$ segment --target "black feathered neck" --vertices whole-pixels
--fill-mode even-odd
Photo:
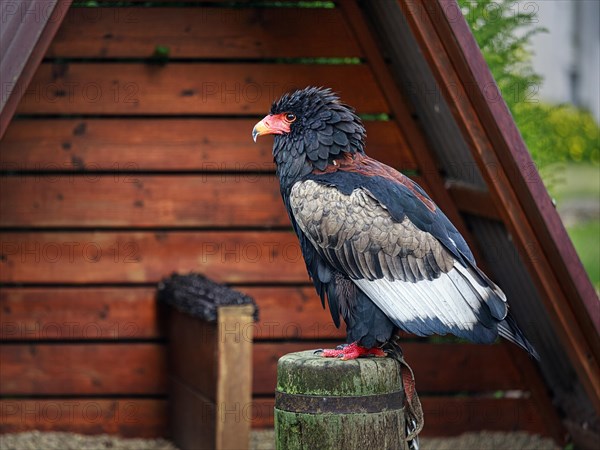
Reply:
[[[283,193],[289,190],[294,183],[314,170],[323,170],[343,153],[364,153],[365,130],[361,120],[354,112],[352,108],[340,102],[339,97],[329,89],[309,87],[283,96],[272,105],[270,114],[294,113],[297,120],[291,124],[289,133],[275,136],[273,152],[281,187]]]

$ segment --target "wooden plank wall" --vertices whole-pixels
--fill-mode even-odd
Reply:
[[[253,405],[239,405],[238,413],[251,416],[255,427],[271,427],[276,360],[290,351],[336,345],[344,338],[343,330],[336,330],[309,283],[299,249],[280,200],[268,137],[253,145],[250,134],[253,124],[267,112],[273,99],[289,89],[312,84],[330,86],[370,119],[391,111],[352,29],[339,8],[257,7],[227,3],[205,7],[189,3],[171,7],[159,6],[72,8],[33,79],[0,146],[1,179],[0,332],[0,433],[34,428],[149,437],[167,435],[165,337],[154,295],[157,281],[173,272],[197,271],[233,285],[257,299],[262,319],[255,325]],[[536,410],[539,406],[529,392],[531,378],[526,365],[514,365],[514,350],[502,345],[485,347],[445,341],[407,339],[404,350],[415,371],[427,418],[426,435],[455,434],[471,430],[526,430],[548,434],[548,423]],[[396,121],[367,120],[369,154],[418,177],[418,166]],[[170,61],[152,57],[158,47],[168,47]]]

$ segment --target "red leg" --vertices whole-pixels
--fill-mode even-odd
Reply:
[[[340,358],[343,360],[350,360],[355,359],[362,356],[368,356],[385,357],[386,355],[382,349],[377,347],[369,349],[361,346],[354,342],[354,343],[347,345],[337,349],[326,349],[322,350],[322,357],[335,357]]]

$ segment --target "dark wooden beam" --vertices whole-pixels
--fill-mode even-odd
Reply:
[[[0,78],[2,85],[2,90],[0,94],[0,139],[2,138],[11,119],[37,68],[64,18],[72,0],[36,0],[28,1],[20,0],[6,3],[0,9],[0,21],[2,25],[2,31],[0,35],[0,51],[2,55],[0,62]]]
[[[597,410],[600,411],[600,383],[598,361],[600,354],[600,342],[598,338],[600,308],[596,296],[537,172],[507,108],[503,101],[493,101],[485,94],[496,84],[460,11],[454,0],[438,0],[434,3],[430,2],[399,0],[408,22],[438,82],[454,116],[490,189],[491,197],[498,206],[502,217],[526,262],[530,273],[540,292],[573,365]]]
[[[537,367],[531,363],[531,358],[515,346],[508,344],[506,346],[507,353],[520,374],[524,383],[528,387],[530,395],[537,405],[537,411],[539,415],[550,435],[555,441],[563,446],[567,443],[567,431],[562,423],[550,398],[542,375]]]
[[[600,346],[600,303],[594,289],[568,236],[561,219],[537,171],[536,166],[531,157],[508,108],[504,101],[495,101],[491,99],[487,88],[496,84],[465,21],[455,19],[455,12],[460,10],[454,0],[437,0],[439,10],[443,15],[432,12],[435,25],[441,40],[445,45],[465,86],[476,86],[478,89],[468,89],[467,92],[491,140],[496,146],[496,153],[506,172],[531,223],[564,290],[581,322],[583,327],[595,327],[596,346]],[[456,40],[448,41],[449,32],[456,36]]]
[[[457,207],[461,212],[470,214],[495,220],[500,220],[500,214],[492,200],[489,191],[479,189],[467,184],[459,182],[447,181],[446,188]]]

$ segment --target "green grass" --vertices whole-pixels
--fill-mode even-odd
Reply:
[[[551,195],[555,198],[559,212],[566,210],[570,203],[585,200],[592,204],[600,202],[600,167],[596,164],[571,164],[558,165],[543,174],[545,183],[549,188]],[[567,231],[588,274],[597,291],[600,291],[600,217],[593,218],[575,223],[568,226]]]
[[[587,198],[595,199],[600,201],[600,166],[592,164],[579,164],[572,163],[568,164],[561,164],[546,168],[543,174],[545,182],[551,194],[556,200],[558,207],[563,202],[576,199]]]
[[[567,230],[581,260],[591,280],[597,291],[600,291],[600,220],[594,220],[581,223],[571,227]]]

